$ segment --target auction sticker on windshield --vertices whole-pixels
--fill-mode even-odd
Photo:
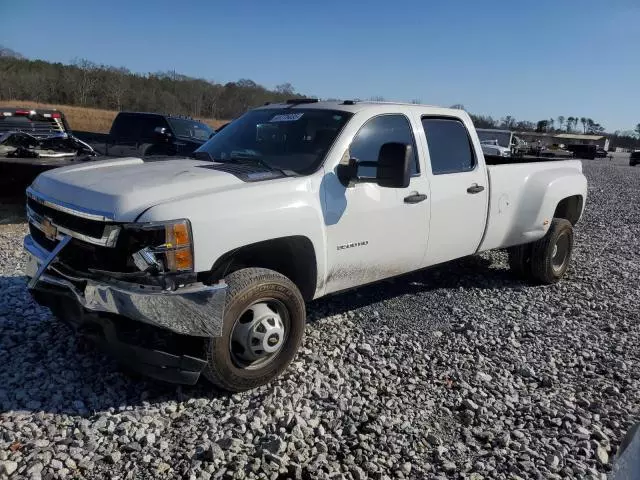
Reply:
[[[276,115],[269,121],[272,122],[287,122],[296,121],[300,119],[304,114],[302,113],[293,113],[289,114],[282,114]]]

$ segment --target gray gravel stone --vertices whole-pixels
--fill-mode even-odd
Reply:
[[[555,455],[550,455],[546,457],[546,462],[547,464],[550,468],[555,469],[559,466],[560,462],[559,456]]]
[[[445,472],[450,473],[456,472],[457,468],[456,464],[450,461],[445,461],[444,463],[443,461],[442,468],[443,468]]]
[[[598,446],[596,452],[597,457],[599,462],[603,465],[605,465],[609,463],[609,455],[605,448],[601,446]]]
[[[204,456],[206,460],[210,461],[223,460],[224,458],[224,452],[218,444],[214,443],[209,447],[205,450],[205,454]]]
[[[122,455],[119,451],[114,451],[109,454],[108,459],[109,462],[114,465],[120,462]]]
[[[0,463],[0,472],[1,472],[7,475],[11,475],[16,471],[18,467],[18,463],[14,461],[5,460]]]

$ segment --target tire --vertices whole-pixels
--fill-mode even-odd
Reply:
[[[623,455],[627,448],[631,443],[635,435],[638,435],[640,431],[640,423],[636,423],[628,430],[622,440],[618,449],[617,456],[619,458]]]
[[[532,247],[531,243],[508,248],[508,261],[510,269],[518,276],[525,279],[531,279],[531,255]]]
[[[569,265],[573,248],[574,239],[573,226],[567,219],[554,218],[547,234],[541,239],[531,244],[531,275],[534,280],[543,284],[552,284],[558,282],[564,275]]]
[[[245,268],[229,274],[225,279],[228,285],[223,325],[222,336],[205,340],[205,353],[207,363],[203,371],[204,377],[218,388],[233,392],[249,390],[268,383],[282,373],[288,366],[295,356],[302,340],[306,322],[305,303],[299,290],[288,278],[274,271],[261,268]],[[281,342],[274,353],[268,354],[262,351],[263,359],[251,362],[242,355],[253,355],[258,347],[243,348],[236,335],[244,339],[256,340],[255,335],[262,335],[262,342],[270,348],[270,341],[275,338]],[[284,327],[272,335],[255,333],[260,326],[262,316],[256,314],[258,310],[262,312],[271,311],[277,314],[272,318],[265,318],[269,322],[280,321],[279,325]],[[255,345],[248,340],[243,345]]]

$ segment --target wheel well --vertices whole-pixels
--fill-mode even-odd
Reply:
[[[583,197],[580,195],[575,195],[570,197],[565,198],[559,202],[554,213],[554,218],[562,218],[568,220],[573,226],[577,223],[581,215],[583,204]]]
[[[315,294],[317,279],[317,267],[315,251],[312,243],[308,238],[301,236],[292,236],[273,239],[241,247],[225,254],[216,261],[210,273],[209,281],[214,282],[223,278],[230,273],[242,268],[253,267],[267,268],[283,274],[296,284],[305,300],[311,300]]]

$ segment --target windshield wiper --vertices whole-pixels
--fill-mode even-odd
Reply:
[[[295,172],[287,171],[278,168],[271,165],[258,156],[251,153],[245,152],[231,152],[231,158],[224,161],[231,163],[241,164],[246,163],[251,163],[262,166],[271,171],[274,171],[280,173],[285,176],[290,176],[295,175]]]
[[[223,160],[214,158],[208,151],[195,151],[189,154],[189,158],[206,161],[222,163],[245,164],[252,164],[261,166],[270,171],[276,172],[288,177],[291,176],[299,176],[298,172],[280,169],[269,164],[258,156],[245,152],[241,153],[237,152],[232,152],[232,156]]]

